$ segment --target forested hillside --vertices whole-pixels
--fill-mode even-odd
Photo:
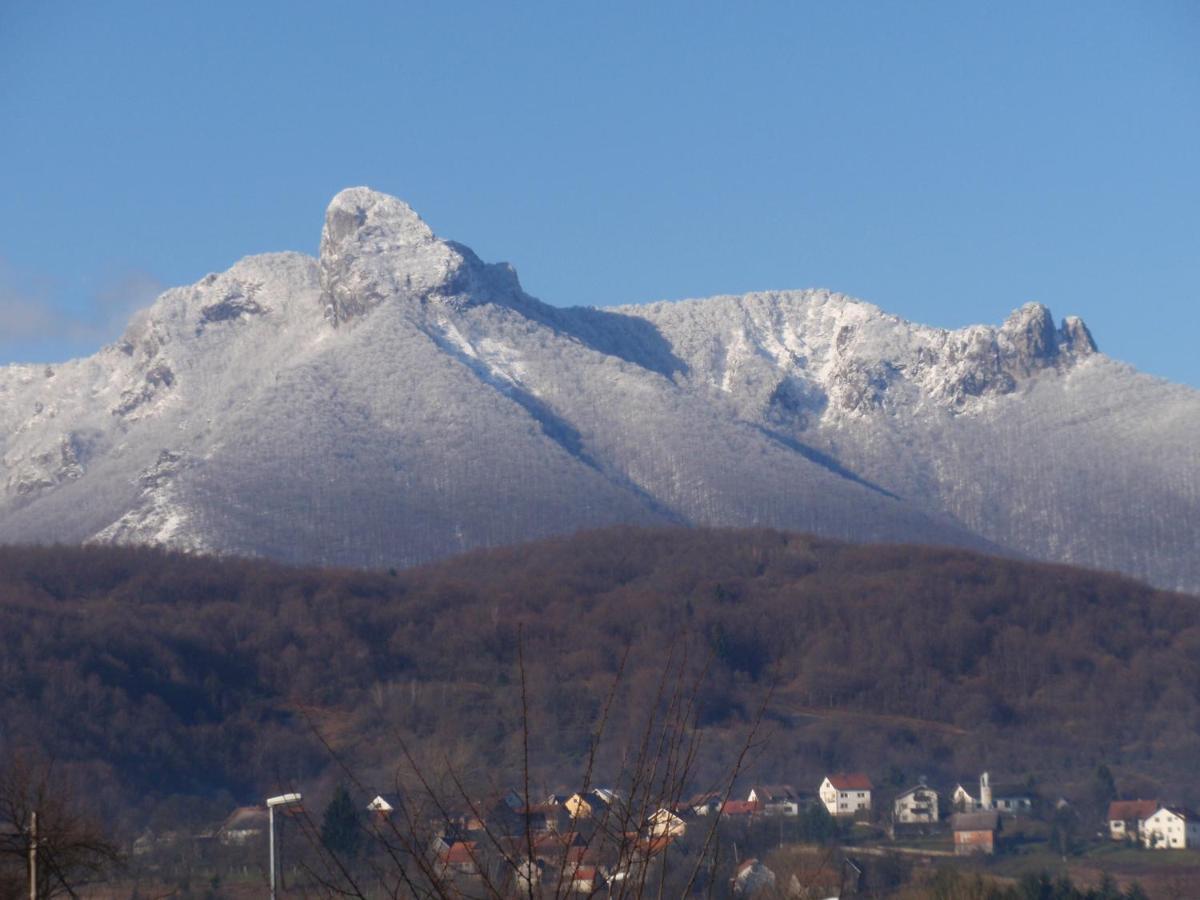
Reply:
[[[327,742],[354,771],[384,788],[405,740],[422,760],[450,761],[479,782],[516,782],[521,741],[517,634],[522,632],[529,693],[534,782],[549,789],[567,786],[579,773],[596,715],[628,649],[621,687],[596,775],[602,780],[639,729],[669,654],[687,652],[690,667],[711,666],[702,683],[698,719],[703,735],[698,782],[728,766],[748,720],[768,695],[767,740],[747,764],[746,777],[788,781],[811,790],[828,769],[863,769],[878,777],[974,778],[985,768],[1062,793],[1106,762],[1122,785],[1194,803],[1200,796],[1200,607],[1192,597],[1163,593],[1116,576],[925,547],[853,545],[777,532],[621,528],[469,555],[404,573],[297,569],[264,562],[181,556],[141,548],[0,548],[0,738],[11,746],[32,747],[90,775],[97,799],[134,825],[172,793],[188,798],[255,799],[278,783],[307,784],[334,777]]]

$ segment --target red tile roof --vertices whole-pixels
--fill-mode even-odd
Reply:
[[[1158,801],[1154,800],[1137,800],[1111,801],[1107,817],[1109,821],[1135,821],[1147,819],[1156,812],[1159,807]]]
[[[760,804],[751,801],[729,800],[722,805],[722,813],[726,815],[749,815],[758,812],[761,808]]]
[[[829,780],[835,789],[842,791],[850,790],[861,791],[869,791],[873,789],[872,782],[867,775],[860,773],[840,773],[828,776]]]
[[[476,843],[472,841],[461,841],[453,843],[442,855],[442,861],[447,864],[458,865],[473,862],[477,851]]]

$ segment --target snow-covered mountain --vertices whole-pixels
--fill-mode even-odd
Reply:
[[[122,340],[91,357],[58,365],[0,367],[0,541],[139,542],[318,563],[400,566],[475,546],[510,542],[615,522],[768,525],[858,539],[952,543],[1127,572],[1163,586],[1200,592],[1200,392],[1143,375],[1101,354],[1080,319],[1055,324],[1045,307],[1027,304],[1000,326],[947,331],[908,323],[863,302],[825,291],[780,292],[606,309],[558,309],[525,295],[511,266],[484,264],[466,247],[438,238],[405,203],[362,187],[335,196],[327,212],[319,259],[291,253],[252,256],[189,287],[169,290],[133,321]]]

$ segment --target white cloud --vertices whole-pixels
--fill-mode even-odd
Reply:
[[[89,353],[120,336],[129,320],[138,310],[148,306],[163,289],[162,285],[146,272],[127,272],[107,281],[77,308],[68,308],[59,299],[60,292],[49,280],[28,276],[0,259],[0,364],[10,361],[55,361],[69,356]]]

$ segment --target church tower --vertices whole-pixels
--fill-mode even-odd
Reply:
[[[984,810],[989,810],[993,808],[992,793],[989,778],[989,774],[986,772],[980,776],[980,808]]]

